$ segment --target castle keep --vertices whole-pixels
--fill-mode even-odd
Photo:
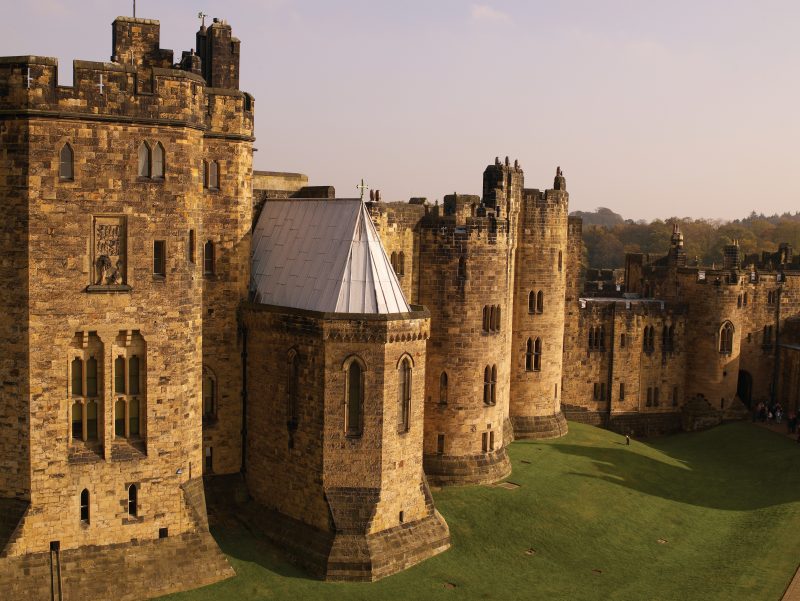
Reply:
[[[664,257],[627,256],[624,285],[582,270],[581,221],[569,216],[567,181],[558,167],[551,190],[527,189],[519,162],[498,158],[484,169],[481,195],[452,193],[435,205],[417,197],[407,202],[337,198],[331,186],[309,186],[305,175],[252,171],[254,98],[239,89],[239,43],[224,20],[199,28],[194,49],[178,56],[160,47],[158,21],[120,17],[113,22],[111,62],[74,62],[74,86],[59,86],[56,59],[30,56],[0,58],[0,197],[3,201],[0,344],[0,597],[19,599],[138,599],[207,584],[234,575],[208,530],[206,491],[233,483],[246,491],[248,523],[320,578],[351,581],[381,579],[449,548],[449,527],[435,508],[429,485],[491,484],[511,474],[507,447],[514,438],[553,438],[568,433],[567,418],[641,434],[698,428],[742,416],[756,400],[776,399],[796,410],[800,369],[800,263],[787,245],[774,254],[742,258],[735,243],[726,248],[721,269],[690,265],[677,227]]]

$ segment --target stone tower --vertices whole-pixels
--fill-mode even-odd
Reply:
[[[212,311],[202,292],[209,281],[236,295],[246,266],[242,245],[248,220],[253,100],[238,90],[209,88],[201,75],[173,67],[173,52],[159,47],[159,21],[119,17],[113,24],[112,63],[74,62],[74,86],[58,86],[56,59],[29,56],[0,58],[0,147],[0,193],[6,212],[2,242],[4,252],[0,368],[3,383],[0,418],[6,426],[0,434],[0,502],[22,512],[10,538],[0,541],[0,591],[17,586],[50,594],[50,567],[58,564],[67,598],[85,597],[85,585],[101,598],[141,598],[140,582],[149,582],[148,594],[160,594],[217,580],[233,573],[207,533],[201,474],[203,469],[201,380],[205,315]],[[204,277],[203,239],[216,243],[214,278]],[[120,571],[113,566],[141,561],[142,571]],[[218,179],[204,177],[203,163],[214,162]],[[236,328],[219,343],[229,349],[235,342]]]
[[[243,343],[237,312],[240,303],[247,298],[250,269],[250,234],[253,216],[252,189],[252,155],[254,102],[251,96],[238,90],[239,72],[239,42],[231,33],[231,25],[215,18],[208,28],[202,27],[197,35],[198,49],[204,76],[213,90],[207,104],[208,131],[204,139],[204,156],[201,164],[203,229],[198,241],[198,258],[202,260],[203,298],[203,473],[234,473],[244,468],[242,446],[246,431],[243,420],[246,398],[242,396],[243,380]]]
[[[431,334],[427,355],[424,459],[425,472],[433,484],[456,484],[496,481],[511,472],[506,447],[512,436],[508,415],[511,326],[511,298],[514,258],[515,222],[524,176],[518,165],[497,161],[485,170],[483,198],[454,194],[445,197],[442,212],[438,207],[420,223],[420,257],[419,302],[431,310]]]
[[[567,432],[567,423],[561,411],[560,392],[562,373],[567,258],[568,218],[568,195],[564,176],[558,167],[553,189],[544,191],[524,189],[517,231],[516,265],[514,283],[513,337],[511,355],[511,393],[510,415],[516,438],[548,438],[561,436]]]

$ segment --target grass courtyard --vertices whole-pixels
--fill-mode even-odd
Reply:
[[[450,488],[434,492],[435,502],[451,528],[452,549],[402,573],[374,583],[340,584],[315,581],[282,559],[280,552],[239,527],[220,528],[213,533],[239,575],[223,583],[163,598],[177,601],[336,600],[455,600],[474,599],[577,600],[714,600],[779,601],[800,560],[800,446],[791,440],[747,423],[732,423],[703,433],[678,435],[625,447],[623,438],[602,429],[571,423],[569,435],[556,441],[516,442],[509,447],[514,469],[509,480],[521,486],[513,491],[495,487]]]

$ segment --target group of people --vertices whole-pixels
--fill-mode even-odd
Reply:
[[[753,422],[760,421],[763,423],[772,422],[779,424],[783,422],[785,416],[787,427],[789,434],[795,434],[798,430],[798,417],[795,411],[791,410],[785,415],[782,405],[778,402],[767,404],[761,401],[755,406],[753,413]],[[800,433],[798,436],[798,443],[800,443]]]

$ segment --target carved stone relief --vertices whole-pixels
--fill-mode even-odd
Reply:
[[[93,220],[92,241],[91,247],[92,253],[92,267],[91,280],[89,288],[94,290],[103,289],[118,289],[127,285],[126,221],[124,216],[94,216]]]

